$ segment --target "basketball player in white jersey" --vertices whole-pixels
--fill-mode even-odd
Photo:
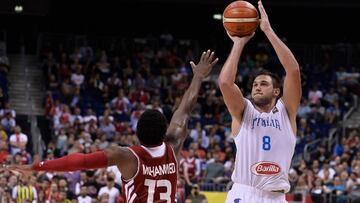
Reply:
[[[296,114],[300,101],[302,92],[301,87],[299,66],[295,58],[292,53],[288,48],[279,38],[271,28],[268,17],[260,0],[257,5],[261,15],[260,27],[272,45],[286,73],[284,80],[283,95],[281,89],[281,83],[278,77],[268,71],[263,71],[257,74],[253,82],[251,94],[251,100],[245,99],[239,88],[235,83],[235,79],[240,56],[245,45],[253,35],[244,37],[233,37],[229,35],[233,43],[232,49],[221,71],[218,81],[225,103],[232,117],[232,133],[237,149],[235,163],[235,167],[232,176],[233,185],[227,196],[226,203],[257,203],[262,202],[266,203],[285,202],[285,193],[289,191],[290,187],[288,179],[288,174],[295,146],[296,138]]]

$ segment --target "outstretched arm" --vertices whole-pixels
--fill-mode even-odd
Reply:
[[[244,110],[246,104],[242,93],[238,86],[235,84],[235,80],[237,72],[238,64],[241,54],[245,45],[251,38],[254,34],[254,32],[251,36],[239,37],[233,37],[228,34],[233,42],[233,46],[229,55],[220,73],[218,80],[219,87],[223,96],[224,101],[232,117],[232,133],[237,134],[240,123],[242,119],[242,114]]]
[[[259,1],[258,6],[261,16],[260,27],[267,37],[272,45],[279,59],[285,70],[286,74],[284,81],[284,87],[282,100],[284,101],[287,110],[289,114],[291,120],[295,120],[298,107],[300,103],[302,93],[301,86],[301,81],[299,64],[290,50],[281,40],[276,34],[271,27],[269,21],[267,14],[265,10],[261,1]]]
[[[217,63],[218,59],[214,59],[214,53],[209,50],[203,53],[198,64],[196,65],[192,62],[190,62],[193,70],[193,77],[189,87],[184,94],[179,106],[173,115],[168,128],[166,134],[165,142],[171,144],[176,154],[178,156],[184,141],[187,136],[187,124],[191,113],[196,103],[201,85],[202,81],[210,72],[213,66]]]
[[[120,171],[123,175],[125,179],[130,178],[136,173],[138,164],[137,159],[133,153],[129,149],[125,147],[120,147],[114,146],[102,151],[98,151],[93,153],[86,154],[80,153],[76,153],[65,156],[57,159],[44,161],[36,161],[31,165],[16,165],[4,166],[8,169],[18,171],[25,173],[33,171],[65,172],[66,171],[88,170],[93,169],[104,168],[108,166],[117,165]]]

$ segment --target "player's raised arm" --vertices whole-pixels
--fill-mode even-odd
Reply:
[[[173,115],[166,133],[165,142],[171,144],[177,156],[182,148],[182,145],[187,135],[187,125],[190,115],[190,114],[196,103],[201,85],[204,78],[208,76],[213,66],[217,63],[218,59],[215,59],[214,53],[209,50],[207,52],[203,52],[199,62],[196,64],[190,62],[192,67],[193,73],[193,77],[189,87],[183,96],[179,106]]]
[[[235,119],[240,124],[242,117],[242,113],[246,104],[242,93],[238,86],[235,84],[235,80],[237,72],[238,64],[241,54],[245,45],[251,38],[254,34],[254,32],[251,36],[239,37],[235,37],[228,34],[233,42],[233,46],[229,55],[224,65],[223,66],[218,79],[218,83],[225,103],[233,119],[233,124]],[[236,133],[237,129],[231,130]]]
[[[287,110],[292,121],[293,122],[296,116],[297,109],[300,103],[302,93],[301,86],[301,81],[299,64],[290,50],[280,39],[273,30],[271,26],[266,12],[261,1],[259,1],[258,6],[261,16],[260,27],[267,37],[272,45],[278,57],[286,72],[286,75],[284,81],[283,95],[282,99],[284,102]]]

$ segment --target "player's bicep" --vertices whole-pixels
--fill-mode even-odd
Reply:
[[[245,101],[243,95],[241,91],[237,85],[233,83],[234,84],[229,85],[225,84],[224,85],[220,85],[220,89],[223,96],[224,101],[232,117],[239,118],[241,118],[241,116],[244,110],[245,106]]]
[[[297,110],[300,103],[302,93],[300,71],[298,70],[294,70],[286,74],[284,81],[283,95],[282,99],[284,102],[286,108],[291,117],[292,117],[296,116]]]

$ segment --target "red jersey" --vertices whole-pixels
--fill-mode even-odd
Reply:
[[[184,167],[184,171],[186,167],[187,169],[188,175],[190,179],[191,180],[195,178],[196,178],[196,171],[197,167],[196,164],[196,160],[193,156],[193,158],[186,158],[186,159],[183,164],[185,168]]]
[[[134,153],[138,160],[138,171],[132,179],[126,180],[122,179],[123,190],[122,194],[124,195],[125,202],[130,203],[176,203],[175,197],[177,186],[177,178],[178,166],[176,157],[171,146],[165,143],[165,154],[159,157],[154,157],[141,146],[133,146],[128,148]]]
[[[182,177],[184,176],[184,168],[185,158],[184,158],[180,160],[179,163],[179,169],[178,167],[179,176]]]

